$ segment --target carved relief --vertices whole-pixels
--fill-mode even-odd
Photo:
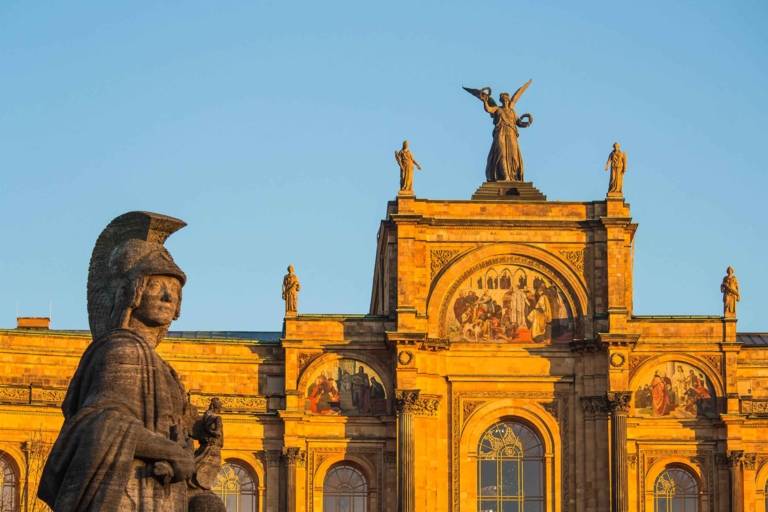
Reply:
[[[412,352],[403,350],[398,353],[398,360],[399,364],[403,366],[407,366],[411,363],[413,359],[413,355]]]
[[[35,401],[45,402],[59,404],[63,402],[66,394],[66,389],[50,389],[38,388],[32,387],[32,400]]]
[[[584,262],[585,258],[583,250],[559,250],[560,253],[566,261],[570,263],[579,273],[584,274]]]
[[[19,402],[28,403],[31,401],[30,388],[25,386],[26,387],[0,387],[0,401],[7,402]]]
[[[485,403],[485,401],[479,400],[467,400],[463,402],[463,420],[465,424],[467,420],[477,407]]]
[[[630,374],[634,374],[635,370],[644,363],[644,362],[652,357],[651,355],[631,355],[629,361],[629,366]]]
[[[623,366],[625,362],[625,357],[623,354],[619,353],[613,353],[610,357],[610,365],[616,368],[619,368]]]
[[[320,355],[320,353],[300,352],[297,356],[297,361],[298,375],[301,375],[304,371],[314,359]]]
[[[228,411],[247,411],[266,412],[268,403],[266,397],[261,396],[237,395],[216,395],[220,400],[222,409]],[[206,409],[213,395],[198,393],[189,393],[189,399],[190,403],[200,409]]]
[[[434,249],[430,251],[430,279],[434,279],[437,273],[451,261],[460,251],[451,249]]]
[[[741,399],[741,411],[743,414],[747,414],[754,417],[768,416],[768,399]]]
[[[703,355],[702,357],[714,368],[719,372],[721,372],[721,367],[722,359],[721,355],[717,354],[710,355]]]

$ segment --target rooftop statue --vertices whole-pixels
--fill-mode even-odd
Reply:
[[[402,149],[398,151],[395,151],[395,159],[400,168],[400,193],[405,194],[413,194],[413,187],[414,165],[418,170],[422,170],[419,164],[414,158],[408,146],[408,141],[404,140],[402,145]]]
[[[513,181],[520,182],[524,181],[524,169],[522,156],[518,143],[518,128],[526,128],[532,124],[533,118],[530,114],[526,113],[518,117],[515,111],[515,105],[532,81],[530,79],[511,96],[505,92],[501,93],[499,97],[501,105],[498,105],[491,95],[492,91],[489,87],[479,89],[463,88],[468,92],[482,101],[485,111],[493,118],[494,126],[492,145],[488,155],[486,167],[486,180],[490,182],[501,181]]]
[[[721,284],[721,291],[723,295],[724,315],[732,317],[736,315],[736,304],[740,299],[739,281],[736,277],[733,267],[729,266]]]
[[[91,257],[88,279],[88,312],[93,341],[87,348],[69,385],[62,407],[65,421],[44,468],[37,495],[56,512],[102,511],[224,511],[224,503],[210,491],[212,465],[220,466],[219,450],[201,449],[195,457],[195,431],[210,432],[213,410],[203,419],[188,401],[185,389],[177,373],[155,350],[180,312],[182,289],[187,278],[163,245],[167,237],[186,225],[181,220],[149,212],[129,212],[114,219],[99,236]],[[201,442],[202,448],[212,443],[212,439]]]
[[[619,143],[617,142],[613,144],[613,149],[609,155],[604,168],[605,172],[610,170],[609,193],[621,194],[623,187],[623,177],[626,171],[627,158],[626,153],[622,152]]]
[[[297,316],[298,296],[300,289],[300,283],[298,278],[294,271],[293,265],[289,265],[287,268],[287,273],[284,277],[282,287],[282,297],[285,302],[285,312],[286,316]]]

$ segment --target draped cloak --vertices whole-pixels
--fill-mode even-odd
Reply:
[[[488,182],[499,181],[523,181],[524,176],[522,155],[518,143],[518,129],[519,121],[514,110],[499,106],[491,115],[494,123],[493,140],[487,159],[486,170],[486,177]]]
[[[187,511],[186,482],[179,482],[164,486],[152,475],[152,463],[133,458],[137,442],[144,429],[178,443],[192,454],[192,446],[188,439],[190,410],[183,385],[176,373],[141,336],[129,330],[116,329],[90,344],[83,356],[69,386],[62,407],[65,421],[44,468],[38,495],[56,512],[137,510],[144,511]]]

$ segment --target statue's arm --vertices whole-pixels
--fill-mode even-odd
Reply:
[[[160,434],[151,431],[144,427],[141,412],[144,398],[141,391],[145,387],[137,384],[137,380],[142,379],[136,373],[143,372],[147,363],[139,354],[140,348],[133,343],[116,340],[106,348],[89,393],[94,395],[92,406],[119,410],[124,416],[124,421],[136,423],[136,446],[133,457],[148,461],[167,461],[173,469],[173,481],[182,481],[194,474],[194,460],[191,453],[186,450],[179,444]]]
[[[484,109],[486,112],[492,115],[498,110],[498,107],[490,104],[488,97],[486,94],[481,94],[480,98],[483,103]]]

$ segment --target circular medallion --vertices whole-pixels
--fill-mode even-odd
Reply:
[[[625,357],[622,354],[618,353],[613,353],[610,357],[610,364],[614,367],[622,367],[625,361]]]

